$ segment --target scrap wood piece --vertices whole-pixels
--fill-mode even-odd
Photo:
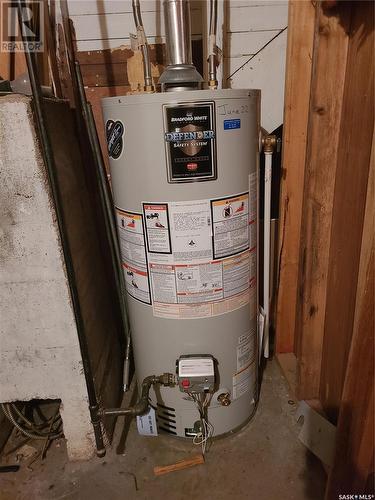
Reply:
[[[172,472],[181,470],[192,467],[196,465],[202,464],[204,463],[204,459],[203,455],[199,454],[186,459],[184,459],[173,464],[168,465],[164,466],[154,466],[154,474],[157,476],[163,475]]]

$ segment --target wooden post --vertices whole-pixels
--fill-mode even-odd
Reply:
[[[8,53],[0,51],[0,80],[7,80],[10,72],[10,53]]]
[[[339,494],[373,494],[374,438],[374,313],[375,308],[374,299],[375,286],[374,281],[374,215],[375,211],[374,166],[374,140],[372,146],[372,157],[370,163],[370,173],[367,191],[365,216],[363,228],[357,294],[355,302],[355,312],[353,334],[350,351],[338,422],[335,460],[329,476],[326,494],[326,500],[339,498]]]
[[[315,399],[319,397],[319,389],[329,265],[329,254],[331,238],[331,227],[338,154],[339,139],[348,45],[348,28],[352,3],[340,2],[336,13],[325,13],[320,3],[317,4],[317,12],[313,60],[305,175],[302,210],[303,216],[301,231],[300,256],[296,318],[296,347],[298,363],[298,383],[297,394],[300,399]]]
[[[374,122],[374,32],[373,28],[374,10],[374,2],[355,2],[353,10],[350,29],[347,68],[342,109],[342,119],[338,152],[334,201],[331,225],[331,240],[328,266],[327,291],[325,310],[324,338],[320,392],[320,400],[328,416],[335,422],[338,415],[353,329],[357,288],[357,280],[361,248],[361,239],[364,216]]]
[[[286,80],[285,87],[283,153],[280,207],[279,266],[276,335],[276,352],[281,353],[289,353],[294,352],[294,336],[297,293],[297,283],[299,264],[299,249],[302,212],[303,189],[308,118],[312,58],[314,34],[315,9],[310,1],[302,1],[294,0],[289,3]]]

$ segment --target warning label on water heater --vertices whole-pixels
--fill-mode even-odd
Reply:
[[[143,202],[143,214],[120,209],[116,210],[118,230],[127,291],[132,297],[142,302],[153,306],[154,316],[179,319],[188,318],[204,318],[224,314],[240,308],[254,301],[256,286],[256,252],[250,241],[249,226],[255,222],[255,214],[249,208],[249,192],[218,199],[193,200],[177,202]],[[240,347],[239,356],[246,360],[247,352],[247,345]]]
[[[255,283],[256,271],[256,251],[249,248],[249,196],[247,192],[239,195],[213,200],[194,200],[179,202],[159,203],[155,202],[143,203],[148,252],[147,256],[154,316],[166,318],[201,318],[214,316],[233,311],[249,303]],[[227,210],[230,215],[223,214]],[[159,236],[155,232],[160,231]]]
[[[171,246],[169,226],[168,204],[143,204],[146,226],[148,251],[154,253],[171,254]]]
[[[155,316],[170,318],[198,318],[215,316],[238,309],[249,302],[250,295],[249,288],[251,283],[250,274],[252,256],[246,251],[236,257],[224,260],[193,264],[176,264],[172,265],[151,263],[150,267],[154,312]]]
[[[252,389],[255,390],[256,376],[256,364],[255,362],[233,375],[233,384],[232,397],[234,401],[239,398],[243,395],[248,392]]]
[[[213,226],[213,243],[214,259],[233,255],[249,248],[249,194],[245,193],[237,196],[228,197],[211,201],[211,205]]]
[[[133,212],[126,211],[116,208],[116,216],[122,263],[125,278],[126,290],[132,297],[147,304],[151,304],[150,290],[149,283],[144,235],[142,214]]]

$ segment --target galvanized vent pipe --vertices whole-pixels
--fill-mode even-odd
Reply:
[[[167,62],[168,66],[183,65],[192,65],[191,34],[191,25],[189,1],[177,0],[167,0],[164,2],[165,10],[166,25],[167,47]]]
[[[192,62],[191,34],[190,21],[190,4],[189,0],[164,0],[164,6],[168,65],[158,81],[162,86],[162,90],[187,90],[200,88],[203,81],[202,77],[198,72]]]

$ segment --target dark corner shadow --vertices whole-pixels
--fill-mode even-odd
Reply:
[[[120,422],[116,422],[119,429],[122,428],[120,436],[118,443],[116,447],[116,455],[123,455],[126,450],[126,441],[130,430],[130,426],[132,421],[132,417],[120,417]],[[138,398],[138,392],[137,385],[136,383],[130,401],[129,406],[134,406]],[[116,431],[115,431],[113,440],[117,438]],[[121,424],[122,419],[123,423]]]
[[[368,36],[372,34],[374,30],[374,2],[371,0],[347,0],[333,1],[322,1],[322,10],[327,17],[334,17],[338,18],[340,24],[349,36],[359,33],[359,47],[364,43]]]
[[[305,494],[304,498],[310,500],[324,500],[327,481],[327,474],[320,460],[307,449],[305,450],[305,465],[303,470],[300,474],[300,478],[304,481],[304,488]]]

